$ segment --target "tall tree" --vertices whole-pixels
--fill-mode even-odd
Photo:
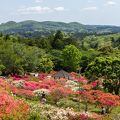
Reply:
[[[69,71],[76,71],[79,66],[81,55],[81,53],[78,48],[77,48],[73,45],[69,45],[65,46],[65,48],[63,50],[63,65],[66,69],[67,67]]]
[[[57,31],[57,33],[55,35],[54,39],[52,43],[52,47],[55,49],[62,49],[64,46],[64,36],[62,32],[61,31]]]

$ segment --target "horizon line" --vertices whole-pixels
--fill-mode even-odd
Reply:
[[[5,22],[1,22],[0,25],[5,24],[9,22],[22,23],[20,22],[30,21],[42,23],[43,22],[50,22],[63,23],[69,24],[72,23],[78,23],[82,25],[95,26],[111,26],[120,27],[120,25],[110,24],[88,24],[82,23],[78,21],[69,21],[71,22],[63,21],[58,21],[48,20],[50,21],[46,20],[40,21],[36,20],[32,20],[31,18],[31,20],[29,19],[27,20],[19,20],[21,21],[14,20],[10,20]]]

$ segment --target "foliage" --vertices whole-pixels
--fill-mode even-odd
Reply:
[[[49,101],[53,104],[57,104],[57,102],[61,99],[66,97],[72,94],[72,90],[69,89],[64,87],[55,87],[57,88],[53,87],[49,96],[48,97]]]
[[[69,45],[65,46],[65,48],[63,50],[63,66],[65,67],[70,71],[76,71],[79,66],[81,56],[81,52],[78,50],[80,49],[78,49],[73,45]]]
[[[108,90],[108,92],[115,92],[115,94],[119,94],[120,84],[119,85],[120,81],[119,83],[120,69],[120,58],[114,57],[97,57],[94,61],[90,63],[86,71],[86,76],[89,78],[95,79],[101,77],[103,77],[104,82],[103,86],[104,84],[104,88]]]
[[[0,67],[0,76],[5,68],[5,66],[1,64]]]
[[[57,104],[58,107],[67,108],[72,108],[77,111],[79,110],[79,108],[78,103],[71,100],[67,98],[65,98],[61,99],[58,103],[57,101]]]
[[[44,57],[43,56],[40,60],[39,65],[39,70],[44,72],[46,72],[44,73],[49,72],[53,70],[53,63],[50,58]]]
[[[41,116],[39,112],[33,112],[31,113],[30,113],[28,118],[26,119],[29,120],[48,120],[47,117],[46,117],[42,115]]]

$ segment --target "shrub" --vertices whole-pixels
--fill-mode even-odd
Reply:
[[[62,99],[58,102],[57,103],[58,106],[60,107],[69,108],[67,107],[72,108],[76,110],[79,110],[78,102],[75,102],[66,98],[64,99]]]
[[[34,93],[34,94],[38,96],[41,96],[44,91],[45,95],[48,95],[50,91],[46,89],[39,89],[32,92]]]
[[[81,115],[69,116],[69,120],[90,120],[90,119],[87,115],[83,114],[79,114]]]
[[[53,88],[51,91],[50,96],[49,94],[48,99],[54,104],[56,104],[59,100],[68,96],[73,93],[72,92],[70,89],[68,89],[63,87],[59,87],[57,88]]]
[[[34,112],[30,113],[30,114],[27,120],[47,120],[47,118],[39,113],[40,112]]]
[[[28,106],[24,101],[16,100],[12,97],[5,93],[0,93],[0,118],[2,118],[2,120],[13,120],[11,119],[16,120],[21,120],[19,119],[24,120],[21,118],[25,118],[26,114],[27,116],[28,110]]]
[[[24,80],[21,80],[17,81],[13,81],[12,84],[16,86],[18,88],[23,88],[24,86]]]

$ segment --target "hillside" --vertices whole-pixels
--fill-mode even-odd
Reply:
[[[120,27],[114,26],[95,25],[84,25],[77,22],[66,23],[62,22],[57,22],[49,21],[39,22],[30,20],[26,20],[28,21],[18,22],[19,23],[12,21],[10,21],[6,23],[2,23],[0,26],[0,32],[12,34],[17,34],[17,33],[23,36],[28,37],[33,37],[37,35],[41,36],[42,35],[47,35],[51,33],[51,32],[55,32],[57,30],[61,30],[65,32],[75,33],[79,32],[78,33],[88,32],[89,33],[95,33],[95,32],[99,34],[104,33],[115,33],[120,32]]]

